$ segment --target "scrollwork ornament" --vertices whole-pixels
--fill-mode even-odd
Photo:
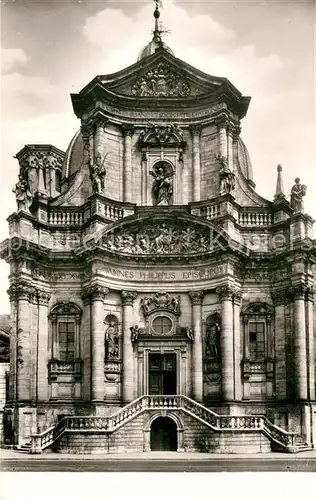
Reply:
[[[189,292],[189,295],[192,305],[201,305],[203,300],[204,292],[202,291],[191,291],[193,292]]]
[[[122,302],[124,306],[129,305],[133,305],[135,299],[137,295],[137,292],[135,291],[130,291],[122,290],[121,292],[121,296]]]

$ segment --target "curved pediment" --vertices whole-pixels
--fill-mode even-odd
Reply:
[[[122,221],[112,224],[106,228],[98,238],[97,243],[98,248],[111,254],[129,259],[151,259],[156,260],[190,258],[202,258],[218,251],[224,252],[235,245],[224,231],[214,227],[209,221],[201,221],[192,216],[175,214],[170,213],[169,218],[167,211],[164,215],[154,214],[150,217],[143,218],[132,216]]]

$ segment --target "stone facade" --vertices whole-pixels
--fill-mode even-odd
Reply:
[[[18,211],[9,216],[9,238],[1,244],[1,255],[10,265],[11,334],[9,399],[5,409],[13,415],[15,444],[25,444],[33,434],[36,449],[44,449],[48,442],[58,451],[103,452],[149,449],[158,438],[153,436],[152,405],[158,405],[157,417],[173,419],[177,430],[177,450],[266,452],[278,431],[273,423],[290,433],[295,431],[308,446],[316,445],[315,396],[315,309],[313,299],[316,254],[310,217],[288,203],[279,188],[274,201],[265,200],[255,192],[249,153],[240,137],[240,124],[247,112],[250,98],[243,96],[229,81],[204,74],[173,56],[163,44],[134,65],[108,77],[96,77],[81,93],[72,95],[73,108],[82,125],[65,154],[52,146],[28,145],[17,154],[21,177],[16,189]],[[100,424],[101,437],[90,430]],[[44,433],[55,425],[55,434]],[[169,395],[185,397],[170,401]],[[117,411],[125,425],[118,424]],[[79,426],[90,429],[88,436]],[[144,395],[158,396],[146,401]],[[66,433],[71,427],[79,432]]]

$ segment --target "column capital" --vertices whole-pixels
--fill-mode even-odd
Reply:
[[[232,129],[232,137],[234,142],[238,141],[241,131],[241,126],[239,125],[234,125]]]
[[[123,133],[124,137],[132,137],[133,134],[135,129],[134,125],[130,124],[124,124],[122,125]]]
[[[122,290],[121,292],[121,296],[122,302],[124,306],[129,305],[133,305],[133,303],[137,295],[137,291],[132,291]]]
[[[215,118],[214,122],[218,129],[218,130],[223,129],[227,129],[229,122],[228,117],[224,114],[221,115]]]
[[[101,301],[103,302],[106,296],[109,292],[108,288],[98,284],[94,284],[85,288],[82,293],[82,298],[85,303],[86,303],[90,300],[95,301]]]
[[[204,292],[202,291],[193,291],[189,292],[189,295],[192,305],[201,305],[203,300]]]
[[[95,129],[101,129],[104,131],[109,121],[106,117],[98,116],[96,116],[93,120],[93,125]]]
[[[299,284],[292,285],[289,289],[288,291],[291,296],[292,296],[293,300],[304,300],[307,290],[308,286],[304,283],[297,283]]]
[[[237,305],[240,301],[242,296],[241,292],[237,287],[230,284],[226,284],[228,285],[223,285],[216,288],[216,290],[215,290],[219,297],[220,301],[227,300],[234,301],[232,300],[236,301]]]
[[[35,294],[36,292],[34,287],[28,283],[24,282],[20,282],[18,283],[12,283],[9,288],[7,292],[9,296],[11,301],[20,299],[30,301]]]
[[[38,289],[36,293],[39,305],[43,305],[47,306],[51,296],[52,295],[48,292],[43,290]]]
[[[314,292],[315,292],[312,285],[308,285],[306,288],[305,296],[307,301],[314,302]]]
[[[202,125],[200,124],[190,125],[191,132],[193,137],[196,136],[200,137],[202,132]]]

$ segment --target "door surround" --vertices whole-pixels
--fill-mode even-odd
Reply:
[[[138,380],[137,387],[137,397],[144,395],[149,394],[149,354],[176,354],[176,394],[189,394],[188,385],[190,375],[188,370],[190,354],[186,340],[176,339],[166,339],[162,340],[158,339],[140,340],[137,347],[137,362],[138,366],[137,375]]]

